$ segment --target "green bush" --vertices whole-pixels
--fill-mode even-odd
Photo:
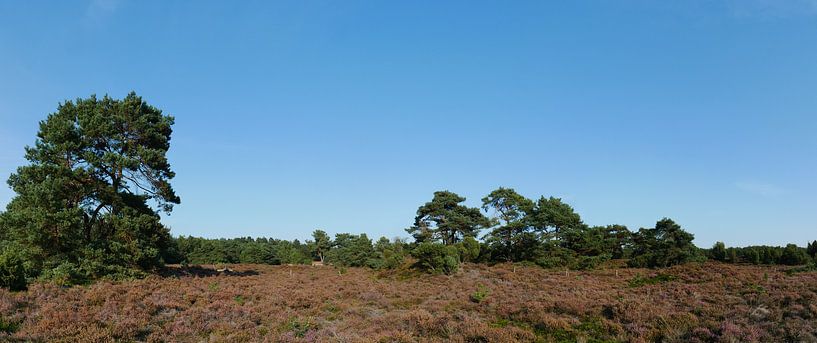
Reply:
[[[10,334],[16,332],[19,328],[20,324],[21,323],[10,320],[10,319],[3,316],[0,316],[0,332],[7,334]]]
[[[29,278],[37,274],[38,269],[34,262],[38,259],[32,257],[33,254],[23,246],[15,243],[5,242],[0,247],[0,287],[7,287],[14,291],[26,289]]]
[[[376,255],[371,239],[368,238],[366,234],[355,235],[347,233],[340,233],[335,236],[334,246],[327,254],[326,258],[328,262],[338,266],[358,267],[371,266],[375,264],[373,260]]]
[[[470,299],[471,301],[476,303],[480,303],[486,299],[490,292],[490,288],[489,290],[486,286],[480,284],[475,292],[470,295]]]
[[[473,237],[467,236],[460,242],[455,245],[458,251],[459,257],[461,261],[466,262],[475,262],[479,258],[480,254],[480,243]]]
[[[80,268],[74,264],[69,262],[65,262],[55,267],[44,270],[39,279],[42,281],[51,282],[60,286],[68,286],[85,283],[88,278],[85,271],[80,270]]]
[[[455,273],[458,269],[459,265],[459,254],[456,248],[452,246],[448,246],[438,243],[433,243],[425,242],[419,244],[411,253],[413,257],[417,259],[415,267],[423,271],[436,274],[441,273],[448,275]]]

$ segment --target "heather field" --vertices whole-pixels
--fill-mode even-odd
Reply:
[[[623,268],[582,272],[549,270],[533,267],[492,266],[467,264],[454,276],[390,274],[359,268],[338,269],[329,267],[247,265],[232,266],[235,271],[226,275],[206,267],[195,269],[171,268],[163,275],[135,281],[113,282],[101,281],[88,286],[65,288],[39,283],[22,292],[0,291],[3,339],[11,341],[104,341],[255,342],[443,342],[573,341],[596,342],[621,341],[643,342],[654,341],[724,342],[817,341],[817,272],[786,273],[787,267],[742,266],[710,262],[703,264],[690,264],[659,270]]]

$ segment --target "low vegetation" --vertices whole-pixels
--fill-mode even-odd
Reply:
[[[218,273],[206,266],[198,268],[168,267],[166,274],[133,281],[101,281],[86,287],[61,288],[50,284],[34,284],[25,292],[0,291],[0,340],[72,342],[80,341],[213,342],[265,341],[270,342],[574,342],[654,341],[687,342],[765,342],[774,341],[811,342],[817,340],[817,272],[785,274],[790,267],[739,265],[709,262],[687,264],[658,270],[639,268],[618,268],[568,272],[506,264],[492,265],[465,263],[451,276],[420,274],[405,278],[394,272],[351,267],[343,274],[330,267],[233,265],[234,273]]]

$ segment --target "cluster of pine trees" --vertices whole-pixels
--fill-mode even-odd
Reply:
[[[556,198],[541,197],[536,201],[525,198],[512,189],[501,187],[482,199],[482,208],[469,208],[463,204],[466,199],[449,191],[435,192],[432,200],[419,207],[413,225],[406,230],[414,237],[412,241],[382,237],[374,243],[366,234],[339,233],[332,239],[325,231],[315,230],[311,239],[304,242],[261,238],[213,239],[182,237],[176,239],[177,261],[196,264],[209,263],[229,263],[306,264],[316,261],[342,266],[394,269],[406,266],[411,261],[411,266],[425,272],[450,274],[456,272],[461,262],[488,263],[511,262],[533,264],[548,268],[591,269],[611,259],[620,259],[635,267],[662,267],[709,259],[732,263],[801,265],[811,263],[817,258],[817,240],[803,248],[790,244],[785,247],[761,247],[727,248],[719,241],[712,249],[701,249],[692,244],[693,236],[669,218],[660,219],[653,228],[642,228],[633,233],[624,225],[587,226],[571,206]]]
[[[445,256],[455,257],[453,253],[467,239],[480,238],[482,231],[486,233],[474,260],[480,262],[529,262],[545,267],[565,267],[579,269],[593,268],[606,260],[628,258],[630,266],[643,267],[661,267],[705,259],[704,254],[692,243],[693,235],[681,229],[679,225],[667,218],[657,221],[655,228],[644,228],[632,233],[624,225],[587,226],[572,207],[558,198],[542,196],[536,201],[524,197],[513,189],[500,187],[483,198],[481,208],[470,208],[464,205],[465,198],[448,191],[435,192],[432,200],[419,208],[413,226],[407,230],[424,251],[450,252]],[[455,249],[432,248],[438,245]]]

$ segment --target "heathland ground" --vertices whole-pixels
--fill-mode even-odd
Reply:
[[[527,266],[466,264],[454,275],[430,275],[404,271],[376,271],[371,269],[298,266],[240,265],[228,266],[234,271],[218,272],[210,266],[194,267],[168,267],[164,274],[131,281],[100,281],[87,286],[62,288],[46,283],[33,284],[26,292],[0,291],[0,311],[5,341],[123,341],[236,342],[253,341],[276,342],[498,342],[519,341],[540,342],[563,341],[605,342],[622,341],[642,342],[651,341],[682,342],[817,341],[817,272],[792,273],[791,267],[737,265],[711,262],[687,264],[659,270],[613,267],[589,271],[550,270]]]

